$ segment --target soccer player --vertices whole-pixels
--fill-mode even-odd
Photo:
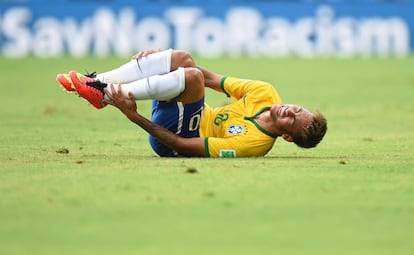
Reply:
[[[100,74],[85,75],[72,71],[68,74],[59,74],[56,79],[66,90],[76,92],[99,110],[109,104],[117,108],[131,121],[149,133],[150,146],[159,156],[166,157],[186,156],[209,157],[253,157],[266,155],[273,146],[278,136],[303,148],[315,147],[323,138],[327,129],[327,121],[319,111],[313,112],[294,104],[284,104],[276,90],[272,85],[264,81],[243,79],[224,76],[210,71],[205,68],[196,66],[191,55],[184,51],[168,49],[164,51],[156,50],[142,51],[133,56],[131,61],[115,69]],[[204,87],[211,88],[235,99],[234,103],[221,107],[213,108],[204,102]],[[136,100],[152,99],[152,117],[149,121],[137,111]]]

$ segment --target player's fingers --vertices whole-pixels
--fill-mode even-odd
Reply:
[[[104,88],[104,93],[108,99],[109,98],[113,95],[110,94],[108,89],[106,88]]]
[[[141,57],[145,57],[151,54],[155,53],[159,51],[159,49],[155,50],[148,50],[144,51]]]
[[[110,87],[110,91],[112,91],[108,94],[110,94],[110,98],[111,98],[115,97],[113,96],[116,95],[116,89],[115,91],[113,83],[110,83],[109,85]]]
[[[132,57],[132,59],[137,59],[142,57],[143,53],[143,51],[141,51],[139,52]]]
[[[122,91],[122,87],[121,84],[118,83],[117,86],[117,94],[122,95],[123,95]]]
[[[111,105],[113,105],[114,99],[113,94],[109,92],[110,91],[106,88],[104,88],[104,92],[106,97],[103,101]],[[111,83],[110,85],[112,85]],[[113,89],[112,90],[113,92]]]
[[[128,95],[129,99],[134,100],[135,100],[135,97],[134,97],[132,92],[129,92]]]
[[[111,91],[108,96],[111,100],[113,100],[118,96],[118,92],[115,88],[113,84],[111,84],[113,83],[109,84],[110,88],[110,92]]]
[[[149,50],[141,51],[136,54],[131,58],[133,59],[137,59],[148,56],[149,55],[157,52],[161,52],[162,50],[163,49],[159,48],[155,50]]]
[[[113,105],[113,101],[108,98],[105,98],[101,101],[107,104]]]

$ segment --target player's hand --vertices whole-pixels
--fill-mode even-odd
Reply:
[[[157,52],[159,52],[162,50],[159,48],[156,50],[149,50],[141,51],[134,55],[134,57],[133,55],[131,59],[138,59],[149,55]]]
[[[104,102],[113,106],[117,108],[122,112],[130,119],[137,114],[137,107],[135,99],[131,92],[129,92],[128,97],[123,94],[122,90],[122,86],[118,85],[116,90],[113,84],[108,84],[111,88],[112,93],[111,94],[107,88],[103,89],[107,98],[108,99],[104,99]]]

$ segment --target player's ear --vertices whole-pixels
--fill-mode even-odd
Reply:
[[[288,142],[293,142],[293,137],[289,136],[291,135],[286,134],[282,134],[282,138]]]

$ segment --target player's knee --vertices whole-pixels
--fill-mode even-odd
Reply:
[[[192,57],[188,52],[181,50],[174,50],[172,56],[172,67],[178,68],[179,67],[194,67],[195,65],[194,59]]]
[[[190,68],[186,68],[185,70],[186,84],[190,85],[192,87],[197,87],[203,89],[204,89],[204,78],[203,74],[198,68],[192,67]]]
[[[200,100],[204,95],[204,78],[203,74],[198,68],[192,67],[190,68],[185,68],[185,89],[184,91],[178,99],[180,101],[186,103],[191,103]]]

